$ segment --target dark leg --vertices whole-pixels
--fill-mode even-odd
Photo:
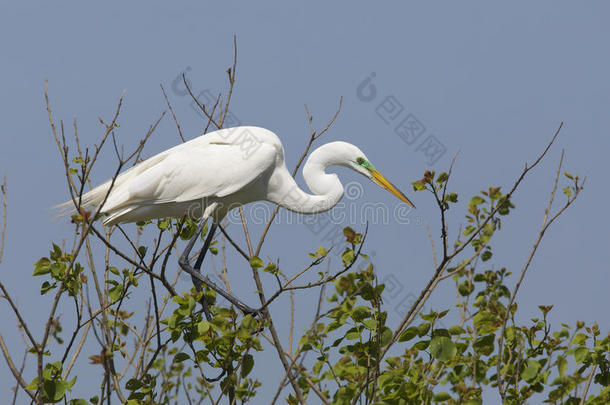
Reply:
[[[201,266],[207,252],[212,241],[217,228],[217,224],[212,221],[212,225],[208,233],[208,235],[205,241],[202,249],[195,263],[194,269],[200,272]]]
[[[188,259],[195,243],[205,224],[204,220],[199,226],[195,234],[191,239],[179,259],[179,264],[182,269],[191,275],[194,284],[197,289],[201,290],[204,284],[226,299],[246,314],[259,314],[260,311],[254,309],[246,305],[211,281],[207,276],[201,274],[199,270],[202,264],[204,258],[213,238],[217,225],[213,223],[202,250],[195,264],[194,268],[189,264]],[[206,313],[206,317],[209,317],[209,311],[204,299],[202,304]]]
[[[201,275],[201,266],[211,243],[213,239],[214,235],[216,231],[217,225],[212,220],[212,225],[208,233],[208,235],[205,241],[202,249],[195,263],[194,269]],[[211,316],[207,302],[204,295],[203,295],[200,302],[202,306],[207,320],[210,321],[212,317]],[[191,276],[193,283],[198,291],[203,291],[202,284],[203,284],[197,277]],[[197,236],[201,233],[203,225],[207,222],[204,220],[198,228],[195,236]]]

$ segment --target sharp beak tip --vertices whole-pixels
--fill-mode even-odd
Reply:
[[[415,205],[399,190],[390,182],[380,173],[380,172],[376,171],[372,173],[375,182],[405,203],[415,209],[416,209]]]

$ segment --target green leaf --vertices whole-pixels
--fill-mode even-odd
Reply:
[[[43,383],[43,389],[44,397],[45,401],[51,402],[53,403],[58,402],[63,399],[66,391],[67,386],[66,382],[59,380],[54,381],[50,380],[45,380]]]
[[[448,330],[451,335],[460,335],[463,333],[465,333],[465,330],[461,327],[457,325],[453,326],[451,326]]]
[[[529,364],[523,370],[521,374],[521,377],[525,380],[529,382],[534,379],[537,375],[541,367],[541,364],[537,361],[533,360],[529,360],[527,364]]]
[[[413,188],[415,192],[425,190],[426,188],[426,183],[421,180],[417,181],[412,183]]]
[[[575,335],[571,342],[571,344],[578,345],[584,344],[587,339],[587,336],[583,333],[579,333]]]
[[[253,269],[257,269],[263,267],[263,262],[259,257],[255,256],[249,260],[250,265]]]
[[[431,325],[430,323],[424,323],[418,326],[418,334],[420,337],[426,335],[430,329]]]
[[[436,312],[430,311],[430,313],[426,314],[420,314],[420,316],[423,320],[428,321],[432,321],[436,319],[437,319],[438,314]]]
[[[414,326],[408,328],[402,333],[401,334],[398,339],[398,342],[402,342],[411,340],[412,339],[416,336],[418,335],[418,328]]]
[[[350,227],[346,227],[343,229],[343,233],[346,238],[346,241],[349,243],[353,243],[356,237],[357,233]]]
[[[41,295],[43,295],[52,290],[56,287],[56,283],[51,284],[50,282],[46,281],[42,283],[41,290]]]
[[[209,331],[211,327],[211,324],[207,321],[203,320],[197,324],[197,329],[198,333],[200,336],[203,335]]]
[[[343,252],[342,256],[342,260],[344,265],[346,266],[352,264],[354,260],[354,251],[351,249],[347,249]]]
[[[556,361],[558,370],[560,377],[562,377],[564,376],[567,369],[568,363],[564,356],[558,356]]]
[[[373,319],[367,319],[361,322],[363,323],[363,324],[367,329],[372,330],[376,330],[378,326],[378,321]]]
[[[313,372],[315,375],[319,375],[320,372],[322,367],[323,367],[324,363],[324,362],[320,360],[315,363],[313,368]]]
[[[488,311],[478,311],[475,315],[473,319],[473,323],[475,328],[478,332],[478,334],[487,334],[493,332],[497,329],[497,325],[498,319],[496,315]]]
[[[174,362],[176,363],[180,363],[186,360],[190,359],[190,357],[187,353],[181,352],[177,354],[176,354],[174,358]]]
[[[345,339],[350,340],[355,340],[360,338],[361,334],[360,332],[356,331],[352,331],[345,334]]]
[[[450,338],[443,336],[439,336],[433,338],[430,343],[429,349],[432,356],[436,359],[443,362],[447,362],[453,358],[457,354],[457,350],[456,346]]]
[[[585,359],[587,356],[589,352],[587,348],[585,347],[579,347],[575,350],[574,354],[574,358],[577,364],[582,363]]]
[[[476,196],[472,197],[469,203],[469,206],[473,205],[474,206],[482,204],[485,200],[481,197],[479,196]]]
[[[56,244],[54,243],[52,244],[53,248],[53,250],[54,251],[50,252],[50,256],[51,260],[57,260],[61,259],[62,255],[62,251],[60,247]]]
[[[37,390],[38,386],[38,379],[36,376],[26,387],[27,390]]]
[[[478,337],[473,345],[476,352],[483,355],[489,355],[493,352],[494,348],[494,342],[495,334],[489,334],[484,336]]]
[[[180,239],[183,240],[190,240],[193,236],[195,233],[197,228],[197,224],[191,219],[187,218],[180,233]]]
[[[380,340],[380,344],[383,348],[384,347],[391,341],[393,334],[392,330],[388,327],[384,327],[381,333]]]
[[[133,391],[138,390],[141,386],[142,388],[142,383],[139,379],[135,379],[135,378],[127,381],[126,385],[125,383],[125,388],[128,390]]]
[[[277,266],[273,263],[269,263],[263,270],[265,272],[267,272],[273,274],[279,274],[279,270]]]
[[[354,309],[351,315],[352,319],[357,322],[360,322],[365,319],[370,317],[371,315],[368,308],[364,306],[359,306],[355,308]]]
[[[44,257],[43,257],[35,263],[35,268],[33,274],[33,276],[37,276],[46,274],[50,272],[50,266],[51,262],[48,258]]]
[[[424,340],[426,341],[420,341],[416,343],[412,346],[413,349],[424,350],[428,348],[430,341],[428,340]]]
[[[71,401],[70,399],[69,405],[89,405],[89,402],[84,399],[72,399]]]
[[[471,234],[475,229],[475,227],[471,225],[469,225],[464,229],[463,233],[462,231],[463,236],[467,236]]]
[[[448,201],[453,203],[457,203],[458,201],[458,196],[455,192],[451,192],[445,195],[445,201]]]
[[[481,233],[481,240],[485,243],[487,243],[493,235],[495,230],[495,226],[491,223],[487,223],[483,228],[482,232]]]
[[[166,230],[170,227],[171,223],[171,218],[163,218],[158,220],[157,225],[160,230]]]
[[[206,221],[202,230],[201,229],[200,238],[203,242],[205,240],[205,236],[207,233],[209,225],[209,221]]]
[[[147,247],[145,246],[139,246],[137,250],[141,258],[145,257],[147,251]]]
[[[460,283],[458,287],[458,291],[461,296],[467,296],[471,294],[474,290],[474,284],[469,280],[465,280],[464,282]]]
[[[108,290],[108,298],[109,296],[111,302],[115,302],[119,300],[122,296],[124,292],[124,289],[122,284],[117,283],[115,286]]]
[[[449,339],[450,335],[448,329],[438,328],[433,330],[431,336],[434,337],[439,337],[441,336],[448,337]]]
[[[241,374],[242,378],[244,378],[250,373],[253,368],[254,364],[253,356],[250,354],[246,354],[243,358],[241,370]]]
[[[437,183],[444,183],[448,178],[448,174],[445,172],[443,172],[439,174],[436,180]]]
[[[433,396],[433,402],[444,402],[449,400],[452,398],[449,393],[443,392],[439,392]]]

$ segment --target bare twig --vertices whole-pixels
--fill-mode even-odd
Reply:
[[[0,335],[0,349],[1,349],[8,366],[19,385],[30,397],[33,400],[35,400],[35,396],[33,392],[27,389],[26,390],[27,383],[23,379],[21,374],[13,362],[8,349],[1,334]]]
[[[0,298],[5,298],[8,302],[16,316],[19,322],[20,327],[22,327],[26,334],[29,340],[31,345],[35,348],[37,347],[37,343],[32,334],[28,326],[22,316],[19,310],[9,294],[8,290],[6,288],[2,282],[0,282],[0,291],[1,289],[4,296]]]
[[[0,188],[0,194],[2,194],[2,206],[3,210],[2,215],[2,222],[0,234],[0,263],[2,262],[3,252],[4,252],[5,236],[7,220],[7,185],[6,172],[3,177],[3,182]]]
[[[186,79],[184,72],[182,76],[183,77],[183,81],[188,92],[191,97],[199,108],[204,114],[208,119],[211,122],[215,125],[217,129],[221,129],[222,126],[219,124],[207,110],[205,106],[206,105],[201,104],[201,103],[193,93]]]
[[[592,380],[596,370],[598,364],[594,364],[596,365],[593,365],[592,369],[587,378],[585,389],[579,402],[579,405],[584,405],[590,386]]]
[[[182,141],[182,142],[186,142],[181,130],[181,127],[178,121],[175,113],[166,94],[165,90],[162,84],[160,84],[161,89],[166,102],[178,131],[178,133]]]
[[[505,400],[505,394],[504,379],[501,372],[503,353],[504,336],[508,319],[511,313],[511,308],[514,303],[518,291],[536,253],[542,239],[546,231],[549,227],[576,199],[584,187],[584,183],[579,185],[577,180],[575,185],[574,194],[568,197],[567,201],[558,211],[551,215],[551,210],[555,197],[564,156],[564,152],[562,151],[549,201],[545,211],[542,223],[541,228],[528,257],[521,271],[520,276],[511,294],[507,307],[499,337],[498,350],[498,356],[499,360],[497,364],[498,386],[498,390],[503,400]]]
[[[67,380],[71,370],[78,357],[81,352],[87,336],[92,323],[88,322],[81,338],[77,347],[64,372],[63,377],[64,380]]]
[[[23,371],[24,371],[27,359],[28,351],[24,350],[21,366],[19,370],[19,375],[23,375]],[[14,388],[14,391],[12,404],[15,405],[17,400],[19,389],[19,383],[18,381]]]

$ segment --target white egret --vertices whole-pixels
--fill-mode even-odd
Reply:
[[[216,291],[245,312],[256,312],[217,286],[207,277],[200,274],[199,269],[217,226],[228,211],[241,205],[260,200],[270,201],[294,212],[312,214],[327,211],[337,204],[343,196],[344,189],[336,174],[325,172],[329,166],[344,166],[356,171],[384,188],[407,204],[413,206],[407,197],[386,179],[370,162],[364,153],[354,145],[344,142],[333,142],[322,145],[311,153],[303,168],[303,176],[309,188],[315,194],[308,194],[298,186],[286,167],[283,147],[278,137],[272,132],[263,128],[244,126],[215,131],[176,146],[149,158],[117,176],[113,183],[109,181],[82,195],[82,205],[98,209],[103,202],[100,213],[107,214],[103,222],[108,225],[167,217],[182,217],[186,215],[193,217],[212,220],[212,226],[194,268],[190,266],[187,259],[199,232],[189,242],[179,261],[181,267],[190,274],[198,288],[204,283]],[[60,208],[70,208],[72,201],[61,204]]]

